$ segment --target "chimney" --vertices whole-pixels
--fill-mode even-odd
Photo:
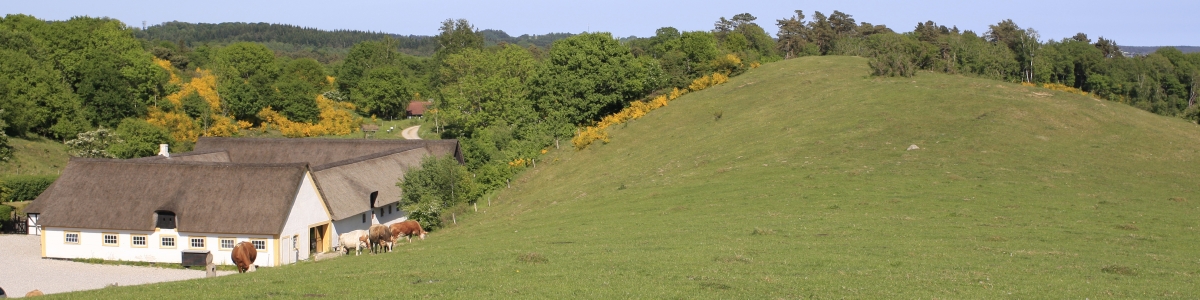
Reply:
[[[169,145],[167,144],[160,144],[159,147],[159,151],[157,155],[163,156],[168,158],[170,157],[169,150]]]

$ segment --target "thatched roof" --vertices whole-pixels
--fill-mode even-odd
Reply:
[[[243,164],[150,160],[142,161],[74,158],[70,160],[57,181],[34,201],[40,208],[39,226],[123,230],[153,230],[155,226],[154,211],[163,210],[174,212],[177,217],[177,230],[188,232],[247,234],[280,234],[307,171],[307,165],[303,163],[279,164]]]
[[[410,168],[418,168],[423,158],[432,155],[430,151],[422,148],[403,150],[395,150],[324,165],[313,168],[313,176],[319,187],[334,220],[339,220],[354,216],[375,207],[383,207],[398,202],[401,196],[401,189],[396,184]],[[374,207],[370,202],[371,192],[378,192]]]
[[[132,159],[130,160],[147,161],[171,161],[194,162],[231,162],[228,153],[223,150],[211,150],[207,151],[197,151],[178,153],[172,153],[169,158],[159,155]]]
[[[425,148],[435,155],[452,155],[462,163],[463,157],[457,140],[378,140],[356,139],[329,139],[311,138],[299,139],[277,138],[235,138],[201,137],[195,146],[196,152],[223,150],[227,152],[230,161],[237,163],[282,163],[305,162],[313,166],[318,166],[391,151]]]

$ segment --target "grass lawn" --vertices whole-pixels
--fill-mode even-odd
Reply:
[[[719,86],[682,97],[668,106],[612,131],[612,141],[581,151],[552,151],[505,189],[478,203],[480,212],[460,217],[458,225],[432,233],[427,240],[399,246],[395,253],[340,258],[218,278],[113,288],[52,296],[79,298],[264,298],[279,297],[386,298],[905,298],[1200,298],[1200,229],[1200,175],[1195,172],[1200,151],[1200,126],[1116,103],[997,81],[930,73],[911,78],[869,78],[866,59],[850,57],[807,57],[764,65]]]

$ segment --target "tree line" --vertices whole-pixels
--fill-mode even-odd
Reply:
[[[1011,20],[1004,20],[992,25],[983,34],[937,24],[932,21],[919,23],[909,32],[897,33],[880,25],[860,24],[856,27],[851,16],[837,11],[827,17],[818,12],[807,22],[803,12],[798,10],[795,16],[779,21],[779,50],[789,57],[808,55],[854,55],[872,58],[869,63],[876,76],[914,76],[921,70],[955,74],[963,74],[1077,92],[1126,104],[1161,115],[1180,117],[1196,122],[1200,121],[1200,112],[1196,104],[1200,86],[1200,53],[1184,53],[1173,47],[1162,47],[1147,55],[1125,56],[1116,42],[1102,37],[1092,40],[1085,32],[1057,40],[1042,38],[1035,29],[1021,27]]]
[[[324,64],[336,63],[346,58],[348,49],[357,44],[366,41],[378,41],[389,37],[402,53],[418,56],[431,56],[437,51],[439,46],[433,36],[421,35],[401,35],[378,32],[351,30],[326,30],[283,24],[232,22],[214,24],[208,23],[193,23],[173,21],[151,26],[142,29],[134,28],[135,37],[158,44],[169,43],[176,45],[164,48],[173,48],[229,45],[238,42],[253,42],[263,44],[279,55],[295,59],[302,58],[312,58]],[[514,37],[501,30],[488,29],[480,31],[487,45],[493,45],[501,43],[516,44],[525,47],[533,46],[547,49],[554,41],[573,35],[569,33],[552,33],[541,35],[526,34]]]

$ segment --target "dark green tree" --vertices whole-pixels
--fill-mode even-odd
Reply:
[[[589,33],[575,36],[554,43],[546,62],[532,81],[532,96],[536,99],[535,106],[548,122],[567,125],[584,124],[598,119],[604,115],[617,111],[627,105],[629,101],[641,97],[656,87],[659,73],[658,65],[634,58],[628,49],[613,39],[609,33]],[[557,137],[570,136],[570,127],[561,128],[555,131]]]
[[[279,69],[275,61],[275,57],[273,52],[261,44],[245,42],[238,42],[230,45],[219,50],[213,60],[215,72],[219,79],[218,90],[222,99],[227,105],[228,113],[242,120],[253,120],[261,109],[268,107],[276,107],[277,93],[275,89],[275,83],[279,75]]]
[[[437,157],[429,156],[423,160],[419,169],[409,171],[395,184],[403,190],[401,202],[404,210],[410,213],[410,218],[419,221],[427,230],[431,230],[442,227],[444,223],[441,218],[441,213],[446,209],[462,203],[473,203],[479,196],[470,172],[453,157]]]
[[[809,40],[808,31],[804,23],[805,16],[802,10],[795,10],[796,15],[786,19],[780,19],[776,21],[779,28],[777,35],[779,39],[777,46],[778,50],[784,53],[785,58],[793,58],[803,55],[803,49]]]
[[[466,19],[448,19],[442,22],[439,35],[435,37],[439,45],[437,56],[441,57],[445,55],[458,53],[465,49],[481,49],[484,45],[484,38]]]
[[[319,109],[315,100],[317,95],[331,88],[324,67],[314,59],[308,58],[300,58],[287,63],[276,85],[279,97],[276,109],[291,120],[313,123],[317,121],[319,116]]]

